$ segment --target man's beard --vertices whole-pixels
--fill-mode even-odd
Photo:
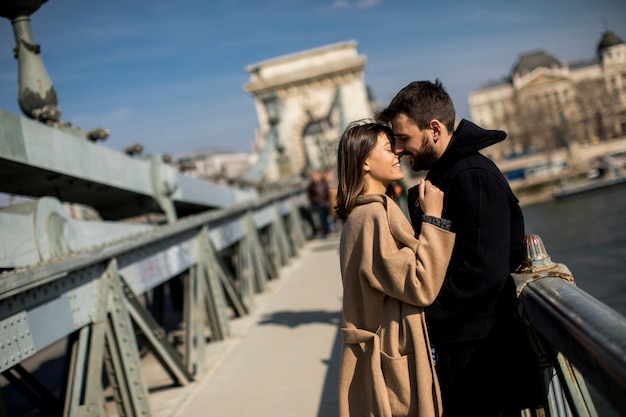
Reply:
[[[424,170],[429,170],[434,166],[438,159],[435,148],[431,144],[424,140],[423,146],[419,153],[414,153],[412,156],[412,161],[411,168],[414,172],[418,172]]]

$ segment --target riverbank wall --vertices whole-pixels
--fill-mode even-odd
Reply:
[[[570,183],[589,181],[587,174],[597,159],[603,155],[618,151],[626,151],[626,136],[605,141],[596,144],[584,146],[575,144],[569,149],[559,149],[550,154],[538,155],[506,161],[497,162],[498,166],[504,173],[516,166],[530,166],[548,162],[552,160],[566,161],[567,165],[561,170],[555,170],[528,178],[509,181],[512,189],[520,201],[520,205],[525,206],[545,202],[554,199],[554,191],[560,187],[566,181]]]

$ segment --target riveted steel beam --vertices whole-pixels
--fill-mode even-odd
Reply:
[[[204,350],[207,343],[223,340],[230,337],[230,318],[248,314],[254,306],[254,292],[262,292],[269,280],[277,277],[279,269],[297,253],[295,247],[297,222],[293,223],[293,204],[288,202],[304,192],[304,187],[293,187],[253,201],[193,216],[106,244],[76,252],[29,267],[0,274],[0,372],[7,371],[61,339],[68,338],[68,371],[63,407],[65,416],[101,416],[108,406],[103,395],[105,389],[111,392],[120,415],[150,415],[146,385],[142,375],[136,330],[140,330],[143,338],[175,383],[183,385],[204,368]],[[164,331],[138,297],[159,288],[171,278],[185,276],[184,318],[186,331],[182,357],[168,342]],[[109,385],[103,388],[103,372]],[[237,255],[235,259],[226,259],[233,253]]]
[[[96,282],[98,296],[92,312],[93,320],[85,327],[80,330],[78,338],[74,340],[74,345],[70,348],[72,352],[70,368],[71,372],[66,398],[68,416],[106,416],[104,390],[102,385],[103,365],[107,372],[107,376],[120,416],[141,416],[150,415],[147,386],[144,381],[135,333],[127,307],[126,298],[115,260],[109,263],[108,268]],[[79,389],[85,386],[84,393]]]
[[[128,285],[120,278],[120,284],[123,290],[125,296],[126,306],[135,324],[142,332],[144,337],[157,360],[172,379],[175,384],[182,385],[186,385],[193,380],[193,375],[187,371],[180,355],[168,340],[167,335],[165,331],[139,301]]]

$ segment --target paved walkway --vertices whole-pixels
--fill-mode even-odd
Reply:
[[[208,345],[205,363],[209,367],[192,385],[182,388],[168,388],[152,391],[150,400],[153,415],[157,417],[199,417],[203,416],[242,417],[337,417],[337,374],[340,350],[341,297],[342,293],[338,254],[338,234],[323,240],[314,240],[308,243],[298,256],[282,269],[280,277],[272,282],[268,291],[257,296],[253,314],[231,321],[232,336],[228,340]]]

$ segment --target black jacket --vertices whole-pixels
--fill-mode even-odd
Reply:
[[[525,235],[523,214],[517,200],[504,176],[493,162],[478,152],[507,138],[503,131],[483,129],[466,120],[462,120],[455,131],[448,148],[427,174],[427,178],[445,192],[443,217],[452,221],[451,230],[456,233],[455,247],[443,286],[434,303],[426,309],[426,318],[431,339],[441,356],[437,371],[444,391],[444,408],[449,416],[466,415],[501,416],[504,410],[519,410],[541,404],[544,393],[539,365],[530,346],[524,325],[515,316],[516,301],[514,284],[509,274],[521,264],[523,240]],[[421,211],[415,207],[417,187],[410,189],[408,197],[411,219],[418,232],[421,224]],[[484,408],[487,403],[492,407],[489,412]]]
[[[434,304],[426,309],[426,316],[432,341],[466,341],[486,338],[491,331],[497,319],[508,315],[512,306],[508,297],[510,288],[505,289],[510,273],[518,267],[522,259],[522,245],[525,234],[523,215],[516,198],[503,174],[492,161],[478,152],[483,149],[505,139],[507,133],[497,130],[485,130],[466,120],[462,120],[455,131],[448,148],[425,177],[445,193],[443,217],[452,221],[451,230],[457,234],[455,247],[443,287]],[[415,206],[417,186],[408,191],[408,202],[411,219],[419,234],[422,211]]]

